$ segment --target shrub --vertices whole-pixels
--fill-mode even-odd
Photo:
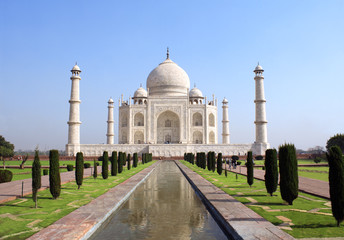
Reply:
[[[68,164],[67,167],[67,171],[73,171],[74,167],[72,164]]]
[[[131,156],[132,155],[128,154],[127,159],[127,169],[130,170],[131,166]]]
[[[104,151],[103,154],[102,172],[102,175],[103,179],[107,179],[108,177],[108,152],[106,151]]]
[[[81,184],[82,186],[84,171],[84,163],[83,154],[82,152],[78,152],[76,156],[75,170],[75,174],[76,182],[78,186],[78,189],[80,189]],[[73,165],[71,169],[73,170]],[[68,169],[68,166],[67,167]]]
[[[249,151],[247,155],[247,161],[246,165],[247,169],[247,182],[251,188],[252,183],[253,185],[254,179],[254,173],[253,164],[252,151]]]
[[[265,177],[264,175],[265,180],[265,184],[267,192],[272,196],[275,191],[277,190],[278,182],[278,174],[277,157],[277,153],[276,149],[267,149],[265,153],[265,158],[266,156],[265,163]]]
[[[94,161],[94,167],[93,178],[96,179],[97,177],[97,166],[98,166],[95,158]]]
[[[317,164],[320,163],[322,159],[319,157],[315,157],[313,161],[315,161],[313,162]]]
[[[218,153],[217,164],[217,172],[220,176],[222,173],[222,153]]]
[[[235,155],[234,155],[230,158],[233,160],[239,160],[239,156]]]
[[[43,175],[48,175],[49,174],[49,170],[47,169],[43,169]]]
[[[90,163],[84,163],[84,167],[86,169],[91,167],[91,164]],[[97,164],[97,163],[96,163]],[[99,163],[98,163],[99,164]],[[98,165],[97,166],[98,166]]]
[[[38,191],[41,187],[41,166],[39,157],[38,150],[35,150],[35,155],[34,160],[32,166],[32,196],[33,200],[35,203],[35,208],[37,208],[37,193]]]
[[[241,165],[243,163],[241,161],[237,161],[236,163],[237,165]]]
[[[0,183],[10,182],[11,181],[13,177],[13,173],[9,170],[0,170]]]
[[[254,158],[257,160],[263,160],[264,159],[263,156],[259,155],[258,155]]]
[[[329,174],[330,196],[332,209],[332,213],[337,222],[338,228],[340,223],[344,220],[344,164],[342,155],[342,151],[339,146],[332,146],[329,150],[327,157],[329,165]]]
[[[298,194],[298,170],[296,154],[295,146],[292,144],[286,144],[279,147],[279,160],[280,182],[280,190],[283,201],[284,200],[290,205],[292,205],[293,201],[297,198]]]
[[[60,196],[61,188],[61,182],[59,164],[59,155],[58,150],[50,150],[49,156],[50,172],[49,176],[50,192],[52,195],[54,200]]]
[[[114,151],[112,152],[111,161],[111,176],[117,176],[118,166],[118,158],[117,158],[118,156],[116,151]]]
[[[135,153],[133,155],[133,167],[136,168],[138,163],[138,155],[139,154]]]

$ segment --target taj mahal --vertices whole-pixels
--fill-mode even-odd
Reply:
[[[108,102],[108,116],[107,123],[106,144],[80,144],[80,137],[80,99],[79,87],[81,69],[76,65],[72,68],[70,108],[68,127],[68,143],[66,147],[66,153],[70,156],[82,151],[85,156],[100,156],[105,151],[120,151],[128,153],[151,153],[155,156],[168,157],[183,156],[185,152],[204,152],[213,151],[227,156],[232,155],[245,155],[249,150],[258,155],[264,155],[266,149],[270,147],[267,138],[267,125],[265,105],[263,68],[258,64],[254,70],[255,90],[255,142],[248,144],[231,144],[230,139],[230,133],[228,113],[228,101],[225,97],[222,101],[222,143],[218,144],[218,119],[217,114],[218,102],[214,95],[209,99],[203,96],[201,90],[195,87],[190,90],[190,80],[187,73],[179,66],[171,60],[167,49],[167,58],[149,73],[146,83],[146,90],[141,85],[128,100],[123,100],[123,94],[119,100],[118,115],[118,144],[114,144],[114,101],[110,98]]]

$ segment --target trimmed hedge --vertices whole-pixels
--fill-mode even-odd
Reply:
[[[41,166],[39,157],[38,150],[35,150],[35,155],[34,160],[32,166],[32,196],[33,200],[35,203],[35,208],[37,208],[37,193],[38,191],[41,187]]]
[[[49,174],[49,170],[47,169],[43,169],[43,175],[48,175]]]
[[[217,164],[217,172],[220,176],[222,173],[222,153],[218,153]]]
[[[138,163],[138,155],[139,154],[135,153],[133,155],[133,167],[136,168]]]
[[[127,159],[127,169],[130,170],[131,168],[131,156],[132,155],[128,154]]]
[[[97,173],[97,166],[98,166],[95,158],[94,160],[94,167],[93,178],[96,179],[98,174]]]
[[[11,181],[13,177],[13,173],[9,170],[0,170],[0,183],[10,182]]]
[[[89,163],[84,163],[84,168],[86,169],[91,167],[91,164]],[[97,164],[97,166],[98,166],[98,165]]]
[[[68,164],[67,167],[67,171],[73,171],[74,170],[74,166],[72,164]]]
[[[112,152],[111,161],[111,176],[117,176],[118,166],[118,156],[116,151],[114,151]]]
[[[253,165],[252,151],[249,151],[247,154],[247,161],[246,165],[247,169],[247,182],[251,188],[252,183],[253,185],[254,179],[254,171],[253,167],[254,163]]]
[[[103,179],[107,179],[108,177],[108,163],[109,159],[108,156],[108,152],[106,151],[104,151],[103,154],[102,172],[102,175]]]

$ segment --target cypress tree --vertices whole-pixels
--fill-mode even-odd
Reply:
[[[128,154],[127,161],[127,169],[130,170],[131,166],[131,156],[132,155]]]
[[[118,173],[122,173],[123,169],[123,163],[122,165],[123,157],[123,152],[119,152],[118,159]]]
[[[205,169],[206,169],[206,157],[205,152],[202,152],[201,155],[202,168]]]
[[[102,172],[102,175],[103,179],[107,179],[108,177],[108,152],[106,151],[104,151],[103,154]]]
[[[344,165],[341,148],[338,146],[333,146],[329,148],[329,153],[326,154],[328,160],[329,166],[329,177],[330,193],[330,197],[332,209],[332,213],[337,222],[338,228],[340,224],[344,219]]]
[[[142,153],[142,158],[141,156],[142,160],[142,164],[145,164],[145,153]]]
[[[59,164],[59,155],[58,150],[50,150],[49,155],[49,165],[50,163],[49,179],[50,191],[54,199],[58,198],[60,196],[61,188],[61,182]]]
[[[295,146],[292,144],[286,144],[279,147],[279,160],[280,182],[280,190],[283,201],[284,200],[290,205],[292,205],[294,200],[298,197],[298,170],[296,154]]]
[[[267,149],[265,153],[265,174],[264,179],[265,177],[265,184],[267,192],[272,196],[275,191],[277,190],[278,182],[278,174],[277,157],[277,153],[276,149]]]
[[[33,200],[35,203],[35,208],[37,208],[37,193],[38,191],[41,187],[41,166],[39,157],[37,148],[35,151],[35,155],[32,167],[32,189],[33,195],[32,193]]]
[[[94,161],[94,167],[93,178],[96,179],[97,177],[97,163],[95,158]]]
[[[135,153],[133,155],[133,167],[136,168],[138,164],[138,155],[139,154]]]
[[[217,171],[220,176],[222,173],[222,153],[218,153],[217,164]]]
[[[117,176],[117,169],[118,165],[117,160],[118,162],[117,156],[117,152],[115,151],[112,152],[111,161],[111,176]]]
[[[196,166],[199,167],[199,154],[197,151],[196,156]]]
[[[80,185],[81,187],[83,181],[84,167],[83,153],[82,152],[78,152],[76,156],[75,170],[75,174],[76,182],[78,186],[78,189],[80,189]]]
[[[211,152],[211,160],[212,158],[211,164],[212,162],[211,170],[214,172],[216,168],[216,159],[215,152]]]
[[[253,164],[252,151],[249,151],[247,155],[247,161],[246,165],[247,169],[247,182],[251,188],[252,183],[253,185],[254,179],[254,173]]]
[[[208,152],[207,155],[207,160],[206,158],[207,162],[207,168],[209,172],[212,168],[212,165],[211,152]]]

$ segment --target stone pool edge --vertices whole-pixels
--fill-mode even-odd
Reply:
[[[269,239],[274,240],[294,239],[294,238],[277,227],[226,193],[178,161],[174,161],[194,189],[195,191],[226,235],[232,239]]]
[[[130,196],[135,190],[139,186],[152,174],[159,162],[158,161],[116,186],[112,188],[107,192],[93,200],[89,203],[79,208],[38,232],[30,237],[29,240],[38,239],[56,240],[59,239],[88,239],[100,227],[102,223],[106,221],[110,215],[116,211]]]

